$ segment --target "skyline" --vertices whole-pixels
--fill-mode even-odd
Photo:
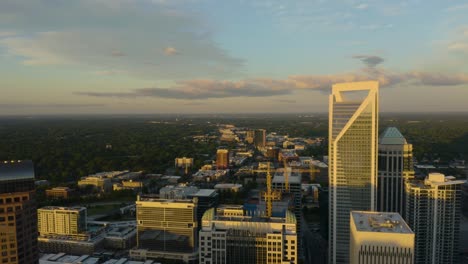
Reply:
[[[98,0],[68,1],[62,2],[42,0],[24,1],[7,0],[0,2],[0,86],[3,95],[0,99],[0,115],[63,114],[150,114],[183,113],[327,112],[328,98],[333,83],[353,81],[379,80],[381,112],[466,112],[468,91],[468,18],[464,15],[468,5],[460,1],[401,1],[393,3],[382,1],[296,1],[288,3],[267,0],[218,2],[209,0],[166,1],[162,0]]]

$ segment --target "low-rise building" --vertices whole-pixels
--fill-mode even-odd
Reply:
[[[74,190],[68,187],[54,187],[54,188],[46,190],[46,197],[54,199],[67,199],[73,196],[75,192]]]
[[[220,184],[216,184],[214,187],[215,190],[222,192],[227,192],[225,191],[234,192],[238,192],[242,190],[242,184],[224,183]]]
[[[96,190],[100,192],[107,192],[112,190],[112,184],[110,178],[108,178],[101,176],[87,176],[89,177],[84,177],[79,180],[78,183],[78,187],[81,188],[86,188],[87,186],[91,186]]]

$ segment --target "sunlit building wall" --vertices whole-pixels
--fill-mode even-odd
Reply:
[[[350,211],[354,210],[369,211],[374,211],[376,206],[378,127],[378,82],[369,81],[367,82],[341,83],[333,85],[329,106],[329,200],[329,213],[330,217],[329,232],[329,263],[349,263],[349,251],[350,231],[349,227]]]
[[[38,231],[41,236],[48,235],[76,235],[81,233],[86,232],[86,223],[87,211],[85,207],[57,207],[49,206],[38,209]]]
[[[457,180],[452,176],[445,176],[439,173],[430,173],[424,181],[420,180],[411,180],[406,183],[406,201],[405,220],[414,232],[416,237],[415,246],[415,264],[430,264],[459,263],[460,229],[461,207],[461,187],[466,181]]]
[[[183,261],[187,263],[197,260],[197,233],[198,229],[197,224],[197,198],[189,199],[160,199],[157,197],[149,195],[138,196],[136,203],[137,231],[137,239],[138,249],[132,250],[130,252],[131,257],[138,259],[150,259],[163,258]]]
[[[375,264],[379,263],[386,264],[414,264],[414,242],[415,236],[413,232],[398,213],[359,211],[352,211],[350,222],[351,235],[350,244],[350,264]]]

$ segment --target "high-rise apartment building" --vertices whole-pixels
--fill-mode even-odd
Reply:
[[[296,218],[291,212],[286,211],[284,217],[275,217],[265,218],[254,214],[248,215],[241,206],[233,205],[235,206],[221,206],[217,208],[212,208],[205,212],[202,221],[202,228],[199,233],[199,243],[200,251],[199,264],[240,264],[272,263],[291,264],[298,263],[298,249],[296,229]]]
[[[351,211],[350,228],[351,233],[350,246],[350,264],[374,264],[378,263],[393,264],[414,264],[414,243],[415,235],[398,213],[359,211]]]
[[[266,130],[264,129],[258,129],[254,131],[254,136],[253,143],[254,141],[254,146],[258,148],[262,148],[266,146]]]
[[[229,150],[225,149],[219,149],[217,150],[216,161],[216,166],[218,170],[223,170],[228,168],[229,166]]]
[[[0,161],[0,246],[1,252],[0,259],[0,263],[20,264],[25,263],[38,263],[37,232],[37,220],[35,194],[34,169],[32,161]]]
[[[377,203],[377,210],[383,212],[398,212],[402,215],[404,215],[404,200],[405,191],[404,182],[414,178],[413,164],[412,145],[407,143],[406,139],[404,137],[396,127],[387,127],[379,138],[378,157],[378,180]]]
[[[461,186],[466,182],[463,180],[457,180],[452,176],[445,176],[439,173],[430,173],[424,181],[420,180],[411,180],[406,183],[406,199],[405,220],[415,233],[415,264],[432,264],[455,263],[459,262],[459,254],[461,206]]]
[[[38,230],[40,236],[57,235],[64,235],[69,236],[78,235],[86,232],[87,226],[86,218],[87,216],[87,211],[85,207],[61,207],[49,206],[38,209],[37,213],[38,215]]]
[[[137,241],[138,249],[130,251],[131,257],[139,259],[150,259],[163,258],[168,259],[181,260],[187,263],[198,260],[197,248],[196,244],[197,240],[197,198],[189,199],[160,199],[157,197],[149,195],[139,196],[136,202],[137,234]]]
[[[378,108],[378,82],[370,81],[366,82],[342,83],[333,85],[329,108],[329,165],[329,212],[330,216],[329,233],[329,260],[331,264],[342,263],[349,263],[349,246],[350,234],[349,227],[350,211],[354,210],[369,211],[375,210],[376,202],[377,172]]]

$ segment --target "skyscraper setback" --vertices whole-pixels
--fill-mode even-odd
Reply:
[[[367,82],[342,83],[333,85],[329,106],[329,176],[330,192],[329,213],[330,217],[329,232],[329,264],[349,263],[349,252],[350,230],[349,226],[350,216],[350,211],[354,210],[369,211],[374,211],[376,206],[377,162],[378,109],[378,82],[371,81]]]
[[[4,161],[0,163],[0,245],[1,251],[0,262],[13,264],[20,263],[38,263],[37,235],[37,219],[35,195],[34,172],[33,163],[30,161]]]
[[[378,159],[378,181],[377,204],[377,210],[383,212],[397,212],[404,216],[404,187],[405,181],[414,178],[413,164],[412,145],[407,143],[407,141],[396,127],[387,127],[379,138]]]

